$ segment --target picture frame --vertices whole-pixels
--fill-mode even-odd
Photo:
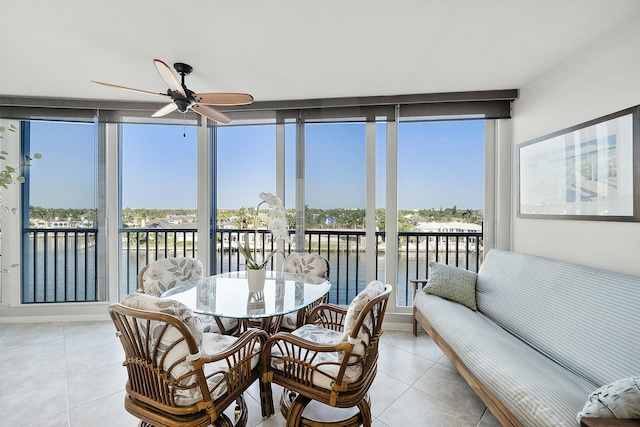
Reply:
[[[623,221],[640,221],[640,106],[636,106],[517,145],[519,198],[518,203],[518,218]]]

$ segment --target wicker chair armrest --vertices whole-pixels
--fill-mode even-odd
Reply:
[[[307,317],[307,323],[311,323],[319,325],[332,330],[342,331],[347,312],[347,307],[345,307],[333,304],[320,304],[309,313]]]

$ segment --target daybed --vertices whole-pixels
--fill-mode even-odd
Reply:
[[[632,276],[540,257],[493,249],[488,253],[478,274],[439,263],[430,263],[429,279],[423,289],[418,288],[421,281],[415,281],[414,320],[426,330],[490,410],[504,426],[578,426],[580,417],[596,417],[640,418],[640,277]]]

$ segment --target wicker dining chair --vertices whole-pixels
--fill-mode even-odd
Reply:
[[[138,292],[142,292],[147,294],[159,297],[168,290],[180,285],[198,280],[203,277],[203,268],[202,264],[198,259],[190,257],[175,257],[159,259],[143,267],[138,274],[137,280],[138,284]],[[238,323],[237,319],[197,314],[200,318],[203,325],[203,332],[213,332],[225,334],[232,334],[236,332],[238,328]]]
[[[280,407],[287,420],[287,427],[293,427],[308,424],[303,416],[306,406],[313,400],[339,409],[357,407],[359,411],[346,425],[371,425],[370,401],[368,392],[377,372],[378,346],[383,320],[392,286],[374,280],[356,296],[348,308],[327,304],[316,307],[308,316],[308,323],[292,332],[281,332],[271,337],[267,342],[262,353],[262,379],[267,397],[264,403],[270,405],[264,410],[267,415],[273,414],[274,409],[270,383],[275,383],[285,388],[281,398]]]
[[[287,255],[283,261],[282,272],[301,274],[329,279],[330,275],[330,265],[327,259],[317,254],[293,252]],[[295,330],[305,324],[308,313],[314,308],[319,305],[327,302],[328,293],[322,298],[304,308],[292,313],[285,314],[282,320],[281,329],[287,331]]]
[[[242,393],[260,376],[260,351],[268,337],[266,332],[254,329],[245,332],[238,337],[213,333],[202,333],[200,319],[180,302],[135,292],[124,298],[121,304],[117,303],[109,305],[109,312],[124,350],[125,358],[123,365],[127,368],[128,378],[126,385],[125,410],[141,420],[140,426],[172,427],[177,426],[245,426],[247,421],[247,407]],[[223,411],[236,401],[234,423]]]

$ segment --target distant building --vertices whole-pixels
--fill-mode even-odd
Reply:
[[[463,232],[482,232],[482,226],[477,224],[458,222],[436,223],[438,222],[419,222],[414,229],[414,231],[421,232],[454,232],[458,233]]]
[[[63,219],[55,218],[54,220],[36,219],[31,221],[32,228],[40,228],[44,229],[51,228],[73,229],[80,228],[97,228],[97,221],[92,219],[82,218],[78,220],[74,219]]]

